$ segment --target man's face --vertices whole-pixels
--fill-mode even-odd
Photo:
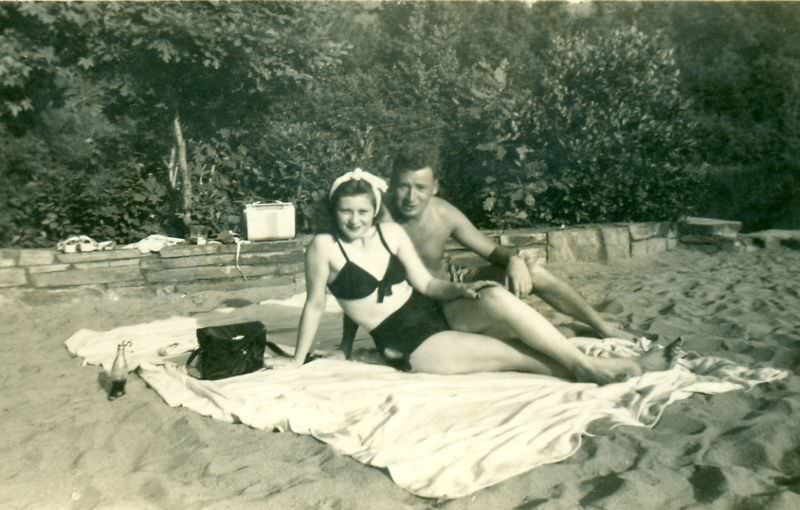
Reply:
[[[438,183],[429,167],[425,167],[421,169],[406,171],[400,173],[393,184],[393,196],[392,198],[395,212],[406,218],[412,218],[417,217],[424,211],[431,199],[438,192]]]

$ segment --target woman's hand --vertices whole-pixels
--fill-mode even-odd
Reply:
[[[272,357],[270,358],[265,358],[264,362],[265,368],[272,369],[284,369],[297,368],[301,367],[303,363],[296,360],[292,357]]]
[[[479,291],[486,288],[493,287],[498,287],[501,285],[497,282],[492,280],[479,280],[479,281],[457,284],[461,288],[462,296],[469,299],[480,299]]]

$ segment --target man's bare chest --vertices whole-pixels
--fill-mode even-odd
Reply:
[[[415,224],[417,225],[403,225],[411,240],[420,256],[427,267],[434,271],[439,269],[443,255],[445,245],[450,236],[449,230],[439,225]]]

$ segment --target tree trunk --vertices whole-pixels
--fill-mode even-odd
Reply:
[[[174,121],[174,125],[176,144],[178,151],[178,163],[182,180],[182,195],[183,201],[182,205],[183,211],[183,221],[187,231],[190,231],[192,222],[191,217],[192,195],[192,187],[191,178],[188,166],[186,146],[182,133],[179,115],[176,113]]]

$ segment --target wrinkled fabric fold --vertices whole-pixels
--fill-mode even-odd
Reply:
[[[711,394],[743,389],[786,377],[787,373],[777,369],[744,367],[720,358],[701,356],[683,360],[675,367],[606,386],[570,382],[551,377],[511,372],[458,375],[408,374],[383,365],[350,361],[319,359],[294,370],[264,370],[219,381],[203,381],[187,376],[179,359],[155,355],[160,346],[177,342],[190,351],[195,325],[191,319],[176,318],[104,332],[80,331],[66,341],[69,351],[90,363],[108,365],[118,338],[126,336],[139,346],[129,361],[131,368],[139,364],[141,377],[172,407],[183,406],[215,419],[242,423],[258,429],[288,431],[313,436],[365,464],[387,469],[395,483],[416,495],[435,498],[454,498],[466,495],[542,465],[566,459],[576,452],[585,433],[605,433],[620,425],[652,427],[669,404],[697,393]],[[635,356],[640,346],[625,340],[572,338],[584,351],[600,356]]]

